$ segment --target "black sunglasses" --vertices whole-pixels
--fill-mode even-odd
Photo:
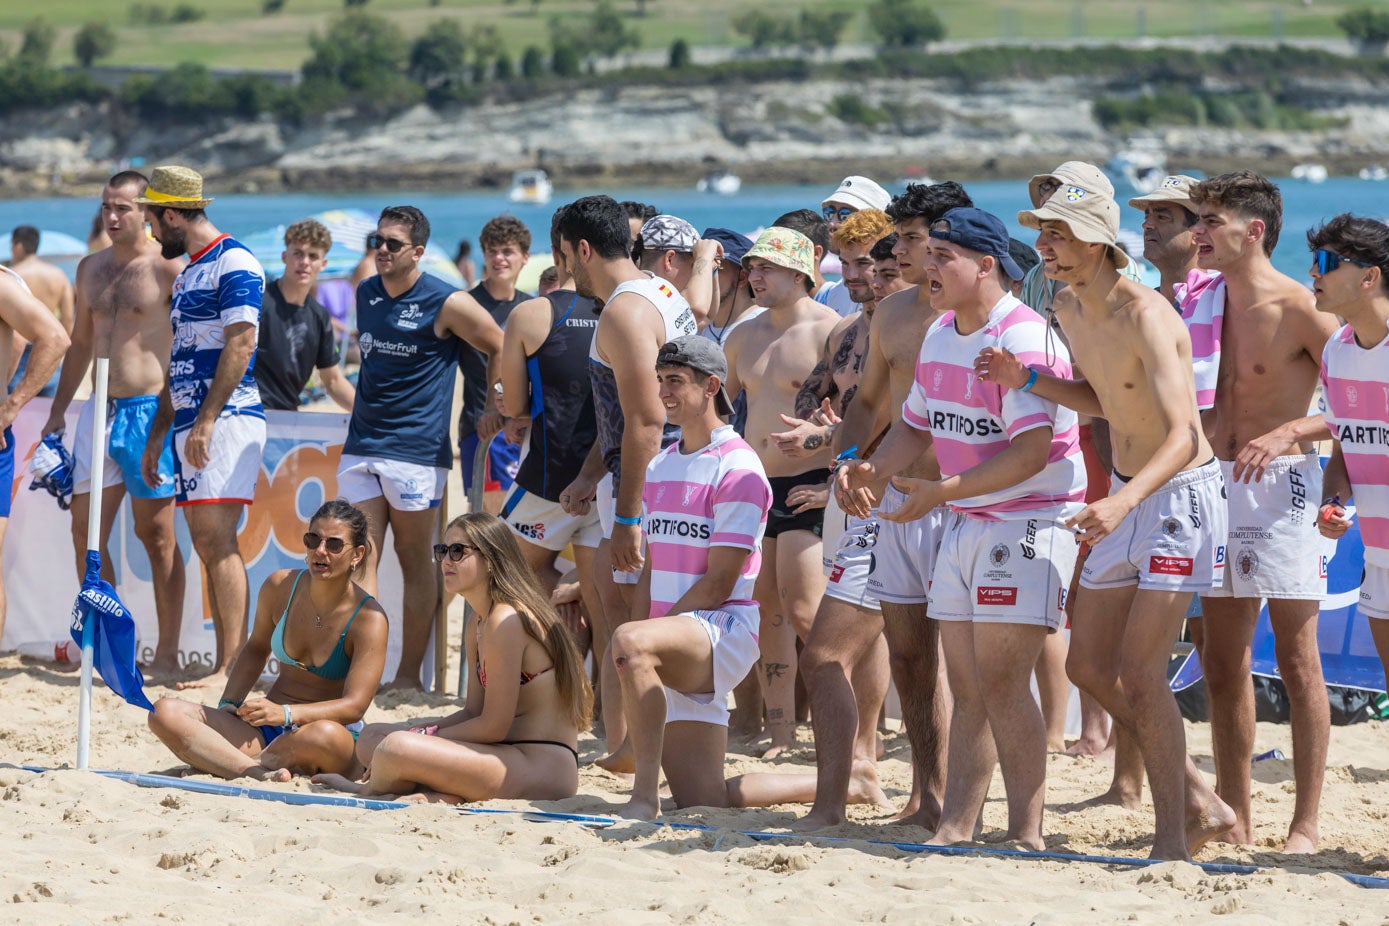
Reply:
[[[458,542],[450,544],[434,544],[433,549],[434,556],[437,561],[442,562],[446,556],[451,562],[458,562],[466,555],[480,553],[480,548],[474,545]]]
[[[322,544],[329,553],[335,555],[341,553],[347,545],[347,541],[339,537],[324,537],[315,531],[305,532],[302,539],[307,552],[315,552]]]
[[[367,236],[366,243],[368,248],[373,251],[377,250],[384,245],[391,254],[400,252],[402,249],[413,246],[408,242],[386,237],[377,233],[373,233]]]
[[[1368,263],[1342,256],[1325,249],[1318,249],[1313,252],[1314,261],[1319,275],[1324,276],[1338,268],[1343,263],[1347,263],[1364,268],[1371,268],[1373,264]]]

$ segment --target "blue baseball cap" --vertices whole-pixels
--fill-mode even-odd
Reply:
[[[1002,220],[990,213],[976,208],[960,208],[949,209],[937,222],[932,224],[929,234],[933,238],[949,241],[969,250],[995,257],[1011,280],[1021,280],[1025,274],[1010,254],[1010,236]]]
[[[701,234],[702,239],[718,241],[723,249],[724,259],[732,261],[741,267],[743,259],[754,243],[750,238],[730,229],[724,228],[708,228]]]

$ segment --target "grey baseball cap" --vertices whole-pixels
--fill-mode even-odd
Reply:
[[[657,366],[681,365],[707,375],[717,376],[720,381],[720,387],[714,398],[716,409],[720,415],[727,417],[733,415],[733,405],[723,385],[728,374],[726,357],[718,344],[699,334],[686,335],[666,343],[658,351]]]

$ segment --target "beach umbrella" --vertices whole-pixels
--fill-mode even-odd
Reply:
[[[143,691],[143,678],[136,663],[136,633],[133,619],[112,586],[101,578],[100,529],[102,492],[91,492],[85,574],[72,614],[71,635],[82,651],[79,701],[77,768],[88,768],[92,675],[94,668],[110,688],[129,703],[153,711],[153,706]],[[94,387],[91,399],[94,413],[90,472],[93,486],[103,486],[108,377],[108,358],[99,358],[95,360]]]

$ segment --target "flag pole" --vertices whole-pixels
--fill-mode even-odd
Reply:
[[[88,401],[93,403],[93,430],[91,441],[89,513],[87,535],[87,552],[100,551],[100,530],[106,444],[104,439],[107,418],[108,358],[96,358],[95,364],[93,392]],[[77,769],[87,769],[88,765],[92,680],[94,656],[95,616],[89,614],[83,623],[78,728]]]

